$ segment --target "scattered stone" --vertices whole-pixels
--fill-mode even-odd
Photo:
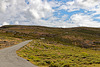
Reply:
[[[41,38],[39,39],[44,40],[46,38]]]

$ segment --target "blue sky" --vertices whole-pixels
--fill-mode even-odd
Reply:
[[[1,26],[4,25],[38,25],[42,26],[57,27],[61,27],[65,28],[72,27],[77,27],[81,26],[90,27],[99,27],[100,29],[100,1],[98,0],[94,1],[96,0],[8,0],[4,1],[6,0],[1,0],[0,3],[0,20],[1,20],[0,24]],[[6,18],[5,16],[6,14]]]

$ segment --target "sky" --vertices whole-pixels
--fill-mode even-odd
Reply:
[[[0,0],[0,26],[5,25],[36,25],[40,26],[57,27],[67,28],[72,27],[95,27],[100,28],[100,0]]]

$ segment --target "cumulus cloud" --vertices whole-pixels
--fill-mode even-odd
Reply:
[[[29,3],[29,4],[25,2],[25,0],[1,0],[0,3],[0,11],[2,11],[2,13],[0,13],[0,15],[1,19],[0,17],[1,22],[0,20],[1,24],[5,21],[8,21],[6,22],[12,23],[13,21],[13,24],[16,24],[16,21],[22,22],[27,21],[31,21],[29,22],[37,23],[33,21],[40,20],[42,18],[48,17],[52,14],[53,10],[52,8],[46,0],[45,1],[39,0],[27,0]]]
[[[95,19],[100,19],[100,17],[95,17]]]
[[[17,21],[16,20],[15,25],[19,25],[19,22]]]
[[[76,15],[72,15],[70,19],[71,19],[71,22],[77,26],[81,26],[92,27],[100,27],[100,23],[96,21],[93,20],[91,16],[82,14],[74,14]]]
[[[100,23],[98,21],[94,21],[93,18],[93,16],[100,14],[100,1],[98,0],[76,0],[70,1],[70,0],[65,2],[61,1],[53,0],[0,0],[0,25],[7,25],[11,24],[16,25],[38,25],[54,27],[70,27],[85,26],[100,27]],[[56,12],[59,14],[60,14],[62,13],[58,11],[63,9],[64,10],[66,10],[66,12],[70,12],[77,11],[81,9],[85,9],[83,10],[87,13],[89,11],[93,11],[95,12],[90,15],[83,14],[81,13],[72,15],[70,18],[68,15],[69,14],[65,14],[62,12],[63,13],[60,18],[56,15],[53,14]],[[99,19],[99,17],[96,18]],[[66,19],[69,18],[71,19]]]
[[[2,26],[3,25],[9,25],[9,23],[7,22],[3,22]]]
[[[71,22],[77,26],[81,26],[94,27],[100,27],[100,22],[93,20],[96,19],[100,19],[100,17],[95,17],[94,19],[94,16],[100,14],[100,0],[72,0],[74,1],[69,1],[65,3],[58,8],[60,11],[62,9],[68,11],[68,12],[79,11],[81,9],[85,10],[84,11],[84,13],[75,14],[71,16],[69,22]],[[88,11],[92,11],[93,12],[89,14],[89,15],[85,13],[88,13]]]
[[[0,9],[1,12],[5,12],[7,8],[7,4],[8,5],[5,1],[1,1],[0,3],[0,7],[1,11]]]
[[[95,12],[94,16],[96,14],[100,14],[100,0],[72,0],[74,1],[69,1],[62,5],[61,5],[59,9],[69,10],[67,11],[69,12],[76,11],[82,9],[84,9],[88,11],[95,11]]]
[[[100,0],[73,0],[75,1],[70,1],[66,3],[68,9],[67,10],[71,11],[75,11],[80,9],[84,9],[90,11],[96,11],[96,13],[97,15],[100,11]]]

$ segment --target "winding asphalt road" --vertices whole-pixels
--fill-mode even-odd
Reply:
[[[38,67],[32,64],[26,60],[18,56],[17,57],[16,50],[17,50],[29,43],[29,42],[33,40],[27,40],[29,41],[25,41],[17,45],[3,49],[0,50],[0,67]]]

